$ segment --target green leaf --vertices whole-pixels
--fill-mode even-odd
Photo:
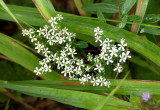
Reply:
[[[142,22],[147,23],[155,23],[159,21],[160,21],[160,14],[146,14],[144,18],[144,21]]]
[[[122,16],[126,15],[134,5],[135,4],[137,0],[126,0],[122,6],[121,8],[121,12]]]
[[[97,13],[97,17],[101,19],[105,19],[101,10],[102,9],[98,9]],[[99,21],[105,23],[107,22],[103,20],[102,20]]]
[[[124,28],[126,25],[126,23],[124,23],[123,22],[126,22],[128,19],[128,15],[126,15],[122,18],[122,23],[121,23],[118,24],[119,29],[120,28]]]
[[[52,16],[56,16],[56,14],[57,14],[53,6],[52,7],[52,2],[51,4],[50,0],[46,0],[47,1],[43,2],[44,0],[33,0],[34,4],[40,8],[41,10],[41,14],[44,14],[45,12],[45,16],[42,16],[48,21],[47,17],[48,18],[50,19]]]
[[[9,37],[1,33],[0,34],[0,53],[1,53],[6,56],[13,61],[19,64],[29,70],[33,72],[35,68],[39,66],[39,63],[40,59],[38,58],[33,54],[27,50],[23,47],[18,44],[16,40],[12,39]],[[46,78],[44,79],[59,79],[60,77],[60,75],[54,71],[50,72],[52,73],[42,74],[42,77]]]
[[[138,16],[134,15],[128,15],[128,21],[140,21],[142,19]]]
[[[83,41],[79,41],[76,45],[80,48],[87,48],[88,46],[87,42]]]
[[[19,22],[14,15],[6,5],[3,1],[4,0],[0,0],[0,3],[4,9],[5,9],[8,14],[10,14],[11,17],[15,20],[18,25],[22,28],[21,24]]]
[[[156,35],[160,35],[160,29],[156,28],[144,27],[145,28],[141,28],[140,33],[146,33]]]
[[[0,61],[0,68],[1,66],[0,73],[0,77],[1,75],[0,80],[12,81],[19,80],[17,81],[24,80],[28,80],[35,79],[35,74],[34,74],[18,65],[17,64],[5,61]]]
[[[138,22],[141,23],[142,23],[144,16],[146,12],[149,1],[150,0],[138,0],[136,11],[136,14],[134,14],[138,16],[142,19]],[[140,26],[138,25],[132,25],[132,31],[131,29],[132,32],[137,34],[139,32]]]
[[[119,79],[108,79],[111,83],[111,84],[110,88],[104,87],[95,86],[89,85],[81,86],[78,81],[64,80],[35,80],[21,81],[17,81],[11,82],[17,85],[22,84],[20,85],[27,86],[31,85],[34,86],[52,88],[61,89],[72,90],[81,91],[85,91],[104,92],[109,93],[122,81]],[[144,92],[147,91],[151,93],[153,95],[160,95],[160,82],[156,81],[152,81],[146,80],[148,81],[142,80],[125,80],[120,87],[116,92],[115,94],[128,95],[135,93],[140,95]],[[1,83],[0,86],[1,88]]]
[[[11,89],[20,91],[20,92],[34,96],[48,98],[62,103],[67,104],[78,107],[88,109],[93,109],[98,105],[97,101],[98,102],[105,100],[105,96],[95,94],[91,93],[76,91],[60,89],[52,88],[41,86],[37,86],[31,83],[28,83],[28,86],[27,83],[25,85],[20,83],[12,82],[8,82],[0,81],[0,87],[3,87]],[[132,107],[132,105],[128,102],[113,98],[110,98],[109,102],[105,104],[105,106],[101,109],[104,110],[108,110],[115,109],[113,110],[123,109],[127,109]]]
[[[116,0],[109,0],[101,3],[97,3],[85,5],[82,7],[82,9],[90,13],[96,14],[98,9],[99,9],[103,12],[101,13],[117,13],[118,11],[118,1]],[[125,1],[126,0],[121,0],[120,4],[122,5]]]
[[[117,27],[102,23],[95,20],[92,20],[92,18],[88,19],[90,18],[82,17],[74,15],[64,13],[60,13],[64,16],[63,24],[64,26],[69,28],[69,30],[77,33],[77,34],[81,33],[80,34],[86,35],[89,37],[83,36],[79,36],[78,39],[90,42],[94,41],[93,37],[94,33],[94,31],[93,33],[95,27],[100,26],[104,31],[104,33],[107,37],[112,39],[116,41],[116,42],[120,42],[121,37],[122,38],[125,38],[127,43],[130,48],[140,53],[152,61],[159,66],[160,66],[160,48],[151,42],[147,40],[146,39],[132,33],[122,29],[117,28]],[[28,7],[23,8],[18,6],[12,6],[12,7],[14,11],[13,13],[16,15],[18,15],[22,17],[25,22],[29,23],[29,24],[38,26],[42,26],[45,21],[40,17],[36,17],[36,16],[40,16],[36,10],[28,11],[32,9],[33,8],[26,8]],[[13,20],[2,11],[0,11],[0,16],[1,14],[0,18],[3,19]],[[32,19],[36,21],[33,24]],[[21,11],[18,10],[21,9]],[[5,19],[4,17],[5,15]],[[37,18],[37,22],[36,20]],[[41,23],[42,21],[42,25]],[[13,8],[14,7],[16,8]],[[17,17],[18,19],[18,16]]]

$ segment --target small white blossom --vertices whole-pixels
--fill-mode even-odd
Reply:
[[[127,51],[125,54],[123,51],[122,55],[126,58],[124,59],[130,58],[132,57],[128,54],[130,54],[130,51]]]
[[[63,19],[62,15],[58,14],[57,17],[58,20],[62,20]]]
[[[112,54],[109,55],[117,57],[118,55],[117,54],[118,50],[114,47],[111,48],[113,49],[108,51]]]
[[[102,30],[98,27],[96,28],[94,28],[95,36],[100,35],[102,35],[103,31],[104,30]]]
[[[99,84],[98,80],[94,78],[89,82],[94,84],[92,85],[95,86],[95,85],[98,86]]]
[[[110,81],[105,81],[104,84],[106,86],[109,88],[111,84]]]
[[[117,65],[114,69],[113,71],[116,71],[120,73],[121,71],[122,73],[122,66],[120,66],[120,63],[117,63]]]
[[[49,48],[44,48],[42,53],[46,55],[44,56],[49,56],[47,55],[51,52],[47,49]]]
[[[108,56],[106,59],[107,63],[105,64],[109,65],[109,63],[113,63],[112,57]]]
[[[96,66],[97,67],[93,69],[95,70],[99,70],[98,71],[100,74],[102,72],[104,68],[102,68],[101,64],[97,64]]]
[[[84,85],[86,81],[86,78],[82,77],[83,78],[79,78],[80,84],[83,84]]]
[[[31,41],[32,42],[37,41],[37,37],[36,39],[35,35],[31,36],[30,35]]]
[[[88,73],[87,75],[84,74],[83,76],[86,80],[87,83],[90,78],[91,80],[91,77]]]
[[[41,69],[38,69],[38,67],[35,68],[37,69],[33,71],[37,74],[35,75],[40,75],[41,73]]]
[[[38,30],[37,31],[39,34],[39,36],[44,35],[44,33],[42,29],[41,28]]]
[[[23,36],[28,35],[28,32],[25,28],[24,30],[23,28],[22,33]]]

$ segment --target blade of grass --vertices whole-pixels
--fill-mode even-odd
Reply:
[[[79,83],[78,81],[64,80],[36,80],[20,81],[16,81],[10,83],[17,85],[19,85],[20,84],[24,86],[28,86],[30,85],[38,87],[56,88],[59,89],[73,90],[80,91],[85,91],[104,92],[109,93],[122,81],[119,79],[107,79],[111,82],[112,86],[111,84],[110,88],[102,87],[97,87],[99,86],[92,87],[94,86],[90,85],[89,84],[84,86]],[[160,95],[159,90],[160,92],[160,81],[156,81],[142,80],[124,80],[120,88],[117,90],[115,94],[128,95],[135,93],[141,95],[144,91],[148,91],[149,92],[153,95]]]
[[[74,2],[80,14],[80,15],[85,16],[86,16],[86,13],[83,9],[82,11],[82,7],[83,5],[81,0],[74,0]]]
[[[112,91],[106,98],[105,100],[100,102],[100,104],[93,110],[101,110],[105,104],[105,102],[106,104],[108,100],[112,97],[122,84],[127,77],[129,73],[129,71],[125,76],[120,82]]]
[[[3,1],[4,0],[0,0],[0,3],[1,5],[6,11],[16,22],[19,26],[23,29],[22,25],[21,25],[14,15]]]
[[[105,100],[106,97],[104,96],[91,93],[76,91],[60,89],[44,87],[36,86],[31,84],[29,85],[24,85],[20,83],[15,84],[14,82],[8,82],[0,81],[0,87],[3,87],[11,89],[20,91],[20,92],[34,96],[41,97],[43,97],[58,101],[62,103],[68,104],[74,106],[83,108],[90,109],[90,110],[95,108],[98,104],[97,102],[99,102],[103,100]],[[132,107],[132,105],[128,102],[113,98],[112,99],[111,97],[110,102],[106,103],[104,107],[103,106],[103,110],[109,110],[106,108],[119,109],[128,109]]]
[[[35,68],[39,66],[39,63],[40,59],[38,58],[30,52],[23,47],[18,44],[14,39],[12,39],[9,37],[1,33],[0,34],[0,53],[1,53],[6,56],[13,61],[19,64],[24,67],[33,72]],[[54,70],[53,72],[45,74],[42,74],[42,77],[46,79],[58,79],[62,77],[56,72]]]
[[[69,30],[70,30],[77,33],[77,35],[79,34],[83,35],[82,34],[86,36],[77,36],[78,39],[87,41],[88,42],[92,42],[93,40],[94,31],[93,33],[94,28],[100,25],[101,25],[101,27],[104,31],[104,33],[107,37],[112,39],[118,42],[119,42],[121,38],[125,38],[127,43],[128,43],[128,46],[134,50],[140,53],[146,57],[148,58],[159,66],[160,66],[160,61],[159,63],[160,57],[160,51],[159,47],[147,40],[137,35],[131,33],[122,29],[117,28],[108,24],[106,24],[99,22],[95,21],[98,19],[94,20],[92,20],[96,18],[84,17],[82,17],[68,14],[62,13],[60,13],[64,16],[63,25],[69,28]],[[32,18],[35,21],[34,24],[39,25],[39,26],[42,25],[41,23],[36,21],[36,18],[34,19]],[[34,13],[37,13],[36,16],[40,16],[37,11],[34,11]],[[21,12],[21,15],[25,15],[22,17],[28,17]],[[32,19],[30,18],[26,19],[24,19],[29,21],[28,22],[32,22],[32,21],[27,20],[29,19]],[[149,26],[151,25],[145,24],[145,26]],[[152,26],[154,27],[158,27],[159,29],[159,26]],[[33,13],[29,15],[32,16]],[[41,19],[43,22],[45,21]],[[45,2],[45,1],[46,0],[42,1]],[[26,9],[25,13],[27,11]],[[18,13],[20,13],[19,10]],[[39,18],[39,17],[37,18],[38,20]],[[50,18],[49,16],[48,20]],[[117,21],[120,22],[122,21]],[[71,24],[73,25],[70,25]]]
[[[136,12],[135,16],[136,14],[138,16],[142,19],[140,21],[136,21],[134,22],[142,23],[144,16],[146,12],[147,7],[149,2],[149,0],[138,0]],[[136,35],[139,31],[140,27],[139,25],[134,25],[136,24],[132,25],[131,32],[136,33]]]

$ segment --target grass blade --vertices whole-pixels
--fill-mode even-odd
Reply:
[[[9,37],[1,33],[0,34],[0,53],[1,53],[9,58],[15,62],[19,64],[24,67],[33,72],[35,68],[35,67],[39,66],[39,63],[40,59],[38,58],[33,54],[27,50],[23,47],[19,45],[16,41],[17,40],[12,39]],[[45,74],[41,75],[46,79],[59,79],[60,77],[60,75],[54,71],[53,72]]]

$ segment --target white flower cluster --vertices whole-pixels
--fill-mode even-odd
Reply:
[[[99,27],[95,28],[95,36],[96,42],[100,42],[100,46],[102,47],[101,51],[102,52],[98,55],[93,56],[90,52],[87,56],[87,61],[86,61],[82,58],[80,58],[76,50],[76,46],[75,33],[68,32],[68,30],[66,27],[62,29],[61,28],[58,24],[63,18],[62,16],[58,14],[55,18],[51,17],[49,21],[51,25],[49,26],[46,25],[42,27],[44,28],[39,28],[39,30],[35,31],[33,29],[25,30],[27,29],[22,30],[22,32],[23,36],[27,35],[35,45],[35,49],[36,49],[38,53],[43,53],[45,57],[42,61],[38,61],[41,66],[40,68],[36,67],[37,68],[33,71],[38,75],[48,72],[51,72],[52,66],[52,64],[57,65],[57,69],[61,70],[61,72],[64,76],[68,76],[71,79],[75,80],[79,80],[81,84],[92,83],[94,87],[95,86],[105,86],[109,87],[111,85],[110,81],[106,80],[106,78],[102,77],[105,72],[106,68],[106,65],[109,65],[115,62],[115,58],[119,59],[119,63],[118,61],[116,68],[115,67],[114,71],[122,72],[122,67],[119,65],[126,61],[126,59],[132,57],[130,56],[129,55],[129,51],[126,51],[125,48],[128,44],[124,43],[125,39],[121,39],[121,44],[118,44],[119,47],[115,47],[117,46],[113,44],[113,41],[107,38],[106,41],[103,36],[103,32]],[[54,54],[51,50],[52,45],[53,46],[56,45],[60,47],[60,51],[55,52]]]
[[[104,67],[100,66],[103,65],[111,65],[117,63],[116,67],[112,70],[117,72],[119,73],[122,72],[123,68],[121,65],[122,64],[125,62],[126,62],[127,58],[131,58],[130,53],[130,51],[126,49],[127,45],[127,43],[125,43],[125,39],[121,39],[120,42],[120,44],[115,45],[115,43],[110,39],[105,37],[107,36],[103,35],[103,30],[98,27],[94,29],[96,42],[98,43],[99,41],[101,48],[101,50],[99,55],[95,56],[94,60],[93,58],[95,64],[96,64],[97,69],[96,67],[95,70],[99,70],[97,71],[100,72],[104,70]],[[90,60],[91,61],[92,61],[91,57]]]

